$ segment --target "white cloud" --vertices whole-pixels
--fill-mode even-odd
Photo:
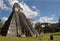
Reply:
[[[57,23],[53,21],[54,19],[54,17],[50,17],[44,16],[46,17],[40,17],[39,22],[44,23]]]
[[[39,10],[37,10],[36,6],[32,6],[33,10],[34,9],[36,10],[34,11],[31,9],[30,8],[27,4],[23,2],[19,3],[19,1],[17,0],[6,0],[9,4],[9,5],[13,6],[13,5],[15,2],[21,4],[19,5],[23,8],[23,12],[27,17],[28,18],[32,19],[37,16],[40,16],[39,13],[40,15]],[[40,17],[39,22],[44,22],[47,23],[45,22],[53,23],[55,22],[53,22],[55,16],[53,14],[54,17],[50,17],[44,16],[46,17]],[[4,0],[0,0],[0,8],[6,10],[13,9],[9,7],[4,3]],[[7,18],[4,19],[4,18],[1,19],[6,20]]]
[[[32,6],[33,9],[36,9],[36,6]]]
[[[7,0],[12,7],[15,2],[18,3],[20,2],[17,0]]]
[[[27,4],[23,2],[19,3],[19,1],[17,0],[8,0],[9,4],[12,5],[16,2],[20,4],[21,8],[23,8],[23,12],[26,16],[26,17],[31,19],[32,18],[33,18],[39,14],[39,10],[34,11],[31,9],[30,8]],[[32,7],[37,8],[35,6]]]
[[[4,25],[5,22],[5,20],[6,22],[8,18],[7,17],[3,17],[2,19],[1,17],[1,21]]]
[[[20,2],[20,5],[23,9],[23,13],[28,17],[26,18],[30,18],[30,19],[35,17],[39,15],[39,13],[40,15],[39,10],[34,11],[31,9],[30,8],[27,4],[22,2],[21,4]]]
[[[12,8],[7,6],[4,2],[5,1],[4,0],[3,0],[0,0],[0,7],[3,11],[4,10],[10,11]],[[20,1],[16,0],[6,0],[9,4],[9,5],[14,6],[12,5],[16,2],[17,3]]]
[[[36,10],[34,11],[31,9],[30,8],[26,3],[22,2],[18,3],[20,2],[17,0],[7,0],[5,1],[9,3],[8,4],[12,7],[15,2],[20,4],[21,8],[23,8],[23,12],[26,16],[28,18],[32,19],[40,14],[39,11],[40,10]],[[2,8],[4,10],[9,10],[13,8],[8,7],[4,2],[4,0],[0,0],[0,8]],[[6,21],[7,19],[8,18],[4,17],[3,16],[2,21]],[[33,5],[32,8],[36,9],[35,5],[34,7]]]
[[[19,3],[19,1],[17,0],[6,0],[10,6],[14,6],[13,5],[15,2],[21,4],[19,5],[23,8],[23,12],[26,16],[26,17],[31,19],[32,17],[32,19],[37,16],[38,16],[39,12],[39,10],[36,10],[34,11],[31,9],[30,8],[27,4],[23,2]],[[0,0],[0,8],[4,9],[9,10],[9,8],[6,4],[5,5],[3,0],[2,0]],[[32,7],[37,8],[35,6]],[[12,9],[11,7],[10,9]]]
[[[9,10],[12,9],[7,6],[6,5],[5,3],[4,5],[4,0],[0,0],[0,8],[4,10]]]

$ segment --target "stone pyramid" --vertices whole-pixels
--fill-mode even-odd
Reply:
[[[11,37],[9,36],[14,37],[21,37],[22,35],[29,36],[35,36],[36,35],[35,28],[34,30],[31,24],[24,14],[23,14],[22,10],[23,10],[18,3],[16,3],[13,5],[13,9],[11,14],[8,19],[3,26],[1,30],[1,35],[3,36],[7,36]]]

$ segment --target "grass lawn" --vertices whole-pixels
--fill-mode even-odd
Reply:
[[[50,37],[50,33],[47,33],[42,36],[44,37],[36,37],[38,38],[34,37],[23,37],[25,38],[17,37],[6,37],[0,36],[0,41],[50,41],[49,37],[50,39],[49,35]],[[60,41],[60,34],[59,36],[60,33],[54,33],[54,40],[52,41]]]

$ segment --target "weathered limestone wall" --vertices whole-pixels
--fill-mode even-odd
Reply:
[[[1,35],[4,36],[15,37],[19,36],[17,37],[20,37],[23,36],[21,37],[26,36],[36,36],[36,34],[39,34],[34,30],[36,29],[33,29],[31,24],[23,13],[23,12],[20,11],[22,10],[19,4],[17,3],[15,3],[13,7],[13,9],[11,14],[9,18],[5,23],[2,29],[1,30]]]

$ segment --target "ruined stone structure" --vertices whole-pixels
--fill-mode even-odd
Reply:
[[[8,19],[5,23],[2,29],[1,30],[1,35],[4,36],[17,37],[17,36],[20,37],[23,35],[24,36],[35,36],[37,34],[33,28],[31,24],[24,14],[23,15],[22,9],[18,3],[16,3],[13,5],[13,9],[11,14]]]
[[[60,15],[59,18],[58,25],[56,26],[60,27]]]

